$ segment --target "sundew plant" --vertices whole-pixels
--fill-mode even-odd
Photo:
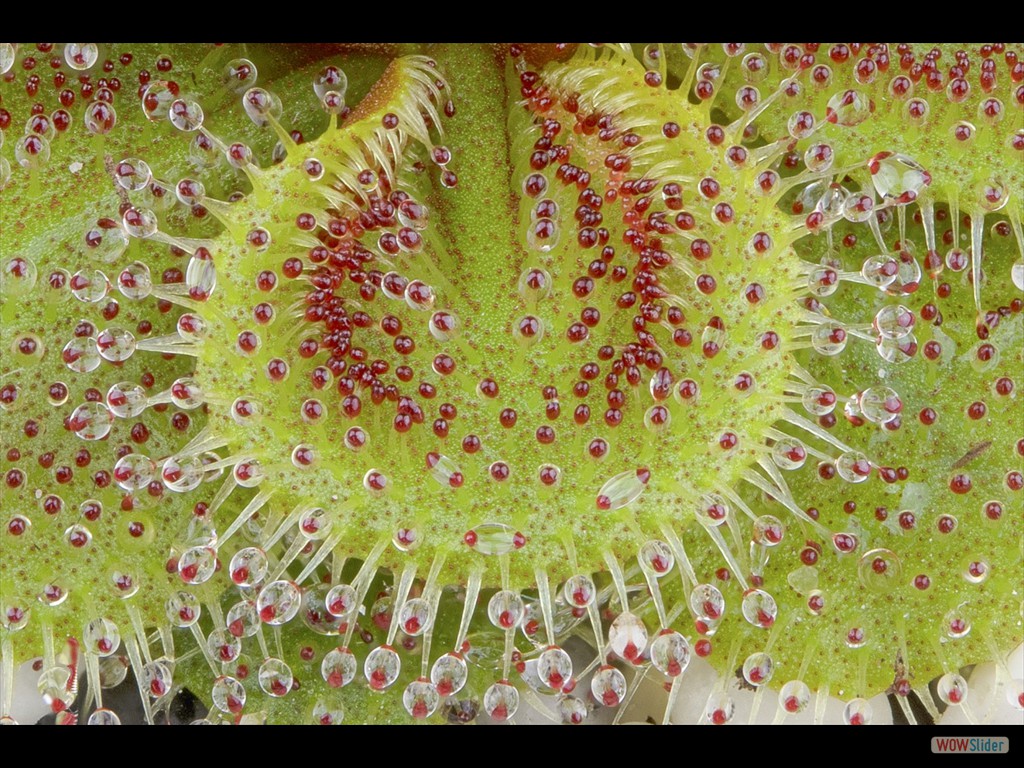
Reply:
[[[847,724],[867,724],[880,715],[868,700],[884,692],[911,722],[960,706],[967,721],[981,720],[965,667],[995,662],[994,696],[1024,709],[1022,683],[1004,660],[1022,641],[1024,462],[1024,49],[1021,45],[819,44],[291,46],[0,43],[0,516],[0,718],[10,721],[14,670],[34,659],[42,697],[60,722],[120,723],[104,691],[133,680],[148,722],[160,722],[183,689],[198,697],[206,722],[308,723],[512,720],[530,703],[571,724],[625,708],[644,681],[665,687],[664,722],[682,698],[700,700],[699,721],[735,722],[737,689],[755,690],[752,707],[780,722],[839,698]],[[687,668],[696,655],[720,672],[713,687],[688,685]]]

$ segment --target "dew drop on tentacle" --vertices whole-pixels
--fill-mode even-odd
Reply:
[[[327,652],[321,663],[321,675],[327,684],[334,689],[346,686],[354,680],[358,670],[358,665],[355,655],[346,647],[337,647]]]
[[[751,589],[744,594],[741,605],[741,612],[748,623],[755,627],[763,629],[769,629],[774,625],[778,612],[778,608],[775,600],[770,594],[760,589]]]
[[[246,691],[243,685],[235,678],[228,676],[220,676],[214,681],[211,692],[211,698],[215,707],[221,711],[235,716],[240,713],[244,707],[246,700]]]
[[[612,622],[608,630],[608,644],[611,651],[622,658],[632,663],[639,663],[648,643],[648,632],[642,618],[624,609]]]
[[[401,659],[395,650],[389,646],[383,645],[371,650],[364,662],[364,674],[372,691],[382,691],[389,687],[397,680],[401,667]]]
[[[302,595],[300,587],[293,582],[286,580],[278,580],[265,585],[259,593],[256,602],[256,608],[259,617],[264,623],[276,626],[284,624],[292,620],[297,614],[301,606]]]
[[[628,470],[617,475],[605,482],[596,498],[597,510],[610,511],[620,509],[634,502],[643,492],[650,478],[650,471],[645,468],[640,468],[635,470]]]
[[[64,46],[63,54],[66,62],[73,70],[80,71],[88,70],[94,66],[98,58],[99,53],[98,46],[93,43],[69,43]]]
[[[806,709],[810,702],[811,698],[811,691],[805,683],[799,680],[793,680],[786,683],[780,688],[778,698],[780,708],[788,714],[798,714]]]
[[[87,721],[87,725],[101,725],[112,726],[121,725],[121,721],[116,712],[108,708],[96,708],[90,715]]]
[[[769,655],[765,653],[755,653],[746,658],[742,666],[742,674],[745,680],[751,685],[757,687],[767,684],[771,679],[774,673],[775,665],[773,661]]]
[[[855,698],[848,702],[844,708],[843,713],[843,719],[846,725],[869,725],[873,718],[873,708],[868,700],[861,698]]]
[[[284,697],[292,690],[294,679],[291,669],[283,660],[271,657],[265,660],[260,666],[257,677],[259,686],[265,694],[277,698]]]
[[[438,657],[431,669],[430,679],[441,696],[452,696],[460,692],[465,685],[468,678],[468,668],[466,662],[460,654],[450,652]]]
[[[491,719],[500,722],[506,721],[513,718],[519,706],[519,694],[517,689],[507,681],[499,681],[488,688],[484,693],[482,701],[484,710]]]
[[[661,631],[651,644],[650,651],[651,661],[655,668],[669,677],[677,677],[683,674],[689,664],[691,656],[691,649],[689,643],[684,636],[675,630],[666,629]]]
[[[542,683],[555,691],[560,691],[572,676],[573,664],[567,652],[558,646],[551,646],[541,652],[537,660],[536,672]]]

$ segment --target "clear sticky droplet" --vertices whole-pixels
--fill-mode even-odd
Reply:
[[[845,328],[840,324],[833,321],[826,321],[816,325],[811,334],[811,343],[815,351],[822,355],[829,356],[834,356],[839,354],[845,349],[848,337]]]
[[[785,528],[781,520],[771,515],[762,515],[755,519],[753,523],[752,541],[761,547],[772,548],[778,545],[784,537],[785,533]]]
[[[543,684],[556,691],[561,691],[562,687],[567,684],[572,675],[573,666],[571,659],[565,650],[556,646],[551,646],[543,651],[538,658],[536,670],[538,676]]]
[[[398,205],[397,215],[400,223],[404,226],[419,230],[425,229],[429,221],[429,210],[427,206],[411,198],[407,198]]]
[[[806,684],[799,680],[793,680],[784,684],[780,690],[779,695],[779,705],[782,710],[790,714],[797,714],[805,710],[810,703],[811,695],[810,689]]]
[[[446,342],[452,340],[458,335],[460,324],[457,316],[447,311],[434,312],[428,323],[428,327],[431,333],[437,341]]]
[[[643,492],[650,478],[650,473],[645,467],[634,470],[630,470],[617,474],[605,482],[597,496],[597,509],[604,511],[612,511],[623,508],[636,500]]]
[[[714,493],[703,495],[698,502],[696,509],[696,515],[699,522],[708,527],[718,527],[728,520],[731,510],[730,505],[721,495]]]
[[[246,693],[244,686],[235,678],[227,676],[220,676],[214,682],[211,693],[211,698],[215,707],[223,712],[235,715],[240,713],[245,705]]]
[[[883,253],[866,257],[860,267],[860,274],[864,280],[881,291],[885,290],[895,282],[899,271],[899,262],[888,254]]]
[[[98,618],[85,625],[82,639],[87,649],[103,658],[111,656],[117,651],[121,641],[121,636],[118,626],[112,621],[106,618]]]
[[[558,703],[558,712],[563,724],[574,725],[579,725],[585,721],[589,711],[586,702],[580,698],[575,696],[563,696]]]
[[[130,192],[137,192],[146,188],[153,179],[151,168],[145,161],[137,158],[127,158],[116,164],[114,170],[114,176],[119,186]]]
[[[14,145],[14,156],[18,163],[24,168],[29,170],[39,168],[48,162],[51,150],[49,141],[43,136],[32,133],[17,140]]]
[[[857,451],[849,451],[841,454],[835,461],[835,467],[840,477],[844,480],[851,483],[861,483],[868,479],[871,473],[871,463],[865,455]]]
[[[244,600],[230,607],[226,619],[227,629],[234,636],[239,638],[254,636],[258,630],[260,625],[260,618],[255,603],[248,600]]]
[[[209,298],[213,293],[217,284],[217,273],[215,264],[213,260],[205,249],[198,249],[190,259],[186,270],[185,281],[190,290],[191,294]]]
[[[158,221],[154,212],[148,208],[132,208],[125,212],[122,218],[124,230],[132,237],[143,239],[153,236],[158,231]]]
[[[725,691],[713,693],[709,699],[705,707],[705,718],[707,722],[716,725],[725,725],[733,719],[735,712],[735,705],[731,697]]]
[[[336,636],[347,629],[347,624],[343,621],[329,612],[326,607],[327,596],[331,589],[330,585],[321,583],[305,589],[302,596],[301,619],[307,628],[318,634],[326,636]]]
[[[124,456],[115,463],[113,471],[114,480],[122,489],[131,492],[141,490],[147,487],[154,478],[156,473],[156,464],[151,458],[143,454],[133,453]]]
[[[170,692],[173,679],[170,668],[162,662],[152,662],[142,667],[142,687],[154,698],[158,698]]]
[[[113,413],[102,403],[90,401],[78,406],[72,414],[69,420],[69,425],[77,437],[89,441],[101,440],[109,434],[115,420]],[[94,366],[86,370],[94,370]]]
[[[880,335],[876,342],[876,352],[886,362],[899,365],[913,359],[918,349],[918,345],[915,335],[911,333],[898,340],[886,338]]]
[[[488,618],[495,627],[504,630],[508,630],[516,628],[522,620],[525,613],[525,605],[520,595],[510,590],[500,590],[493,595],[488,604]]]
[[[16,60],[17,52],[17,48],[15,44],[9,43],[0,43],[0,75],[6,74],[13,66]]]
[[[35,286],[39,274],[34,260],[25,256],[17,256],[4,260],[0,270],[0,283],[6,295],[19,296],[27,295]]]
[[[99,52],[97,44],[91,43],[70,43],[65,45],[64,50],[64,58],[69,67],[77,71],[82,71],[90,69],[97,61]]]
[[[639,617],[627,611],[622,611],[612,622],[608,630],[608,642],[611,650],[622,658],[632,663],[636,663],[640,660],[647,645],[648,635],[646,627]]]
[[[931,182],[931,176],[921,165],[911,158],[900,153],[880,152],[867,163],[875,190],[883,200],[892,202],[898,205],[907,204],[916,200],[918,196]]]
[[[128,359],[134,354],[136,348],[136,341],[133,334],[123,328],[109,328],[101,331],[96,337],[95,343],[98,352],[102,358],[110,362],[120,363]]]
[[[203,546],[189,548],[180,557],[178,563],[178,573],[186,584],[202,584],[209,580],[217,569],[217,552],[211,547]]]
[[[258,673],[258,682],[261,689],[268,695],[277,698],[283,697],[291,691],[294,678],[291,669],[283,660],[275,658],[267,658],[260,667]]]
[[[715,627],[724,615],[726,604],[724,597],[718,588],[710,584],[698,584],[691,591],[689,599],[691,608],[697,617],[707,623],[712,623]]]
[[[1024,259],[1020,259],[1011,266],[1011,279],[1014,286],[1019,290],[1024,290]]]
[[[491,719],[500,722],[507,721],[515,715],[519,705],[519,694],[516,688],[507,682],[499,682],[492,685],[485,691],[482,702],[485,711]]]
[[[89,717],[87,721],[87,725],[93,725],[112,726],[121,725],[121,721],[117,713],[110,709],[106,708],[98,708]]]
[[[427,455],[427,467],[432,477],[444,488],[460,488],[464,481],[464,477],[459,465],[447,456],[432,452]]]
[[[768,654],[764,653],[756,653],[747,657],[742,666],[742,673],[745,680],[751,685],[759,687],[768,683],[771,679],[774,672],[774,662]]]
[[[73,703],[76,693],[70,683],[70,671],[65,666],[55,666],[44,671],[39,677],[37,683],[37,689],[46,704],[57,710],[65,708]],[[54,704],[59,705],[54,708]]]
[[[650,653],[651,661],[655,668],[669,677],[678,677],[684,673],[690,661],[691,655],[690,644],[683,635],[674,630],[665,629],[661,631],[651,644]]]
[[[278,580],[268,584],[261,590],[256,602],[256,608],[260,619],[265,623],[275,626],[281,625],[293,619],[301,606],[301,589],[293,582],[285,580]]]
[[[848,725],[866,725],[870,724],[873,717],[873,708],[868,700],[861,698],[855,698],[847,703],[844,708],[843,715],[844,722]]]
[[[485,555],[500,555],[507,554],[515,550],[519,534],[510,526],[500,523],[488,522],[476,526],[468,532],[467,537],[471,534],[475,537],[473,545],[473,549]]]
[[[372,690],[382,691],[391,686],[398,677],[401,667],[401,659],[394,649],[385,645],[373,649],[367,656],[364,663],[364,674]]]
[[[830,98],[826,108],[826,121],[847,127],[852,127],[860,124],[870,116],[872,109],[871,100],[864,94],[857,90],[850,89],[842,92],[838,92]]]
[[[248,459],[235,465],[233,472],[233,476],[237,484],[242,487],[249,488],[256,487],[265,479],[266,475],[260,462],[255,459]]]
[[[112,104],[99,100],[90,103],[86,108],[83,115],[83,123],[89,132],[96,135],[106,135],[115,127],[117,120],[116,111]]]
[[[537,301],[545,298],[550,295],[552,288],[552,279],[550,274],[542,268],[536,267],[522,271],[518,283],[518,291],[523,298],[528,301]]]
[[[331,702],[330,704],[322,700],[318,700],[313,708],[311,720],[314,725],[326,726],[339,725],[343,723],[344,719],[344,709],[340,702]]]
[[[161,478],[165,486],[170,490],[177,493],[183,493],[193,490],[201,484],[205,477],[205,469],[201,457],[193,456],[183,459],[172,456],[167,459],[161,469]]]
[[[789,471],[801,468],[805,463],[807,456],[807,452],[802,442],[794,437],[785,437],[776,441],[771,450],[772,460],[779,468]]]
[[[228,664],[238,659],[241,652],[241,641],[226,629],[216,629],[207,636],[207,648],[214,659],[223,664]]]
[[[463,657],[456,653],[448,653],[439,657],[434,663],[431,670],[431,680],[436,687],[439,694],[446,697],[454,695],[461,691],[468,678],[468,667]]]
[[[571,576],[565,583],[562,591],[564,599],[568,604],[577,608],[583,608],[588,606],[592,603],[596,596],[596,587],[592,579],[584,574]]]
[[[190,377],[181,377],[173,382],[170,391],[171,402],[177,407],[186,410],[191,410],[197,408],[203,404],[204,400],[203,392],[201,388],[194,378]]]
[[[858,577],[862,584],[870,591],[876,594],[882,594],[891,593],[902,586],[902,562],[895,552],[882,548],[877,548],[869,551],[860,557],[858,564]]]
[[[329,534],[333,526],[333,518],[325,509],[318,507],[308,511],[301,516],[298,525],[300,534],[306,538],[313,540],[322,540]]]
[[[88,271],[80,270],[74,274],[69,282],[69,286],[72,294],[76,299],[85,303],[98,303],[107,297],[110,287],[110,283],[105,274],[99,270]]]
[[[236,93],[242,93],[256,84],[258,77],[258,71],[254,63],[245,58],[237,58],[228,62],[222,69],[222,78],[225,85]]]
[[[356,657],[348,648],[339,646],[325,654],[321,664],[321,675],[331,688],[340,688],[346,686],[355,678],[358,668]]]
[[[328,65],[319,71],[313,80],[313,89],[318,99],[323,100],[328,92],[333,92],[339,95],[343,102],[348,86],[348,79],[346,73],[340,68],[332,65]]]
[[[556,221],[546,218],[540,218],[528,225],[526,233],[526,242],[530,248],[545,254],[553,249],[560,239],[560,227]]]
[[[193,132],[202,127],[205,117],[202,107],[196,102],[191,100],[177,99],[171,103],[169,110],[169,120],[175,128],[184,132]]]
[[[903,404],[896,390],[883,386],[873,386],[861,392],[857,399],[862,415],[870,421],[877,424],[886,424],[896,418],[902,410]]]
[[[744,594],[741,605],[742,614],[750,625],[763,629],[767,629],[774,625],[778,610],[776,602],[770,594],[760,589],[751,589]]]
[[[638,556],[638,562],[643,570],[659,578],[671,571],[675,563],[672,551],[666,542],[658,540],[650,540],[641,546]]]
[[[433,683],[421,679],[410,682],[403,693],[403,705],[409,715],[417,719],[424,719],[432,715],[438,708],[441,698]]]
[[[182,591],[176,591],[165,602],[165,616],[172,626],[182,628],[191,626],[199,620],[202,610],[201,605],[197,597],[190,592]]]
[[[95,225],[86,230],[84,240],[89,256],[107,263],[116,262],[128,247],[129,238],[121,222],[106,218],[98,218]],[[104,298],[110,286],[103,272],[82,270],[75,275],[70,284],[73,295],[80,300],[88,302],[96,302]],[[99,296],[99,290],[102,285],[103,293]]]
[[[429,602],[422,598],[412,598],[403,604],[399,612],[399,625],[405,634],[414,637],[421,635],[430,627],[433,621],[433,611]]]
[[[358,594],[352,586],[347,584],[339,584],[331,588],[326,598],[326,608],[333,615],[342,619],[346,619],[350,618],[358,607]]]
[[[261,127],[267,125],[271,119],[280,120],[283,108],[280,98],[263,88],[250,88],[242,97],[243,106],[246,113],[252,122]]]
[[[1004,208],[1010,198],[1010,191],[1003,179],[993,176],[976,186],[975,197],[979,206],[987,212],[996,212]]]
[[[943,630],[946,637],[953,640],[957,640],[967,636],[971,632],[972,624],[965,610],[965,604],[962,604],[946,613],[943,620]]]
[[[1020,678],[1016,678],[1006,683],[1006,700],[1009,705],[1019,711],[1024,710],[1024,679]]]
[[[913,329],[915,322],[914,312],[902,305],[885,305],[877,312],[874,321],[874,326],[878,333],[885,338],[896,340],[906,337]]]
[[[142,300],[151,294],[153,286],[149,268],[144,262],[135,261],[123,270],[118,277],[118,288],[122,295],[131,300]]]
[[[938,680],[937,687],[937,694],[941,701],[950,706],[960,706],[966,701],[968,694],[968,684],[966,679],[958,673],[950,672],[945,674]]]
[[[618,669],[609,665],[602,665],[591,679],[591,692],[595,700],[599,702],[606,707],[616,707],[620,705],[626,696],[627,688],[625,677]]]

